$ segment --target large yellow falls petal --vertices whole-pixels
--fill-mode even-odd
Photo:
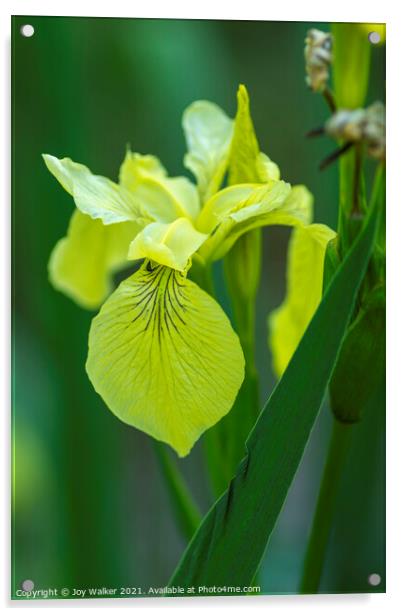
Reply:
[[[100,220],[95,220],[76,209],[71,218],[67,235],[58,242],[52,252],[49,262],[49,277],[54,287],[64,293],[81,306],[88,309],[98,308],[102,302],[112,290],[112,273],[127,262],[127,252],[129,244],[138,231],[137,225],[131,222],[121,223],[104,226]]]
[[[122,283],[106,302],[92,322],[89,337],[89,349],[86,367],[90,380],[111,411],[123,421],[172,446],[180,456],[186,456],[201,434],[230,411],[244,376],[244,359],[238,338],[225,314],[215,300],[179,272],[162,266],[152,267],[148,261],[139,271]]]

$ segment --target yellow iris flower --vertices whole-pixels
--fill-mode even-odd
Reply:
[[[249,110],[248,94],[244,86],[239,87],[237,116],[233,121],[216,105],[207,101],[196,101],[184,111],[183,124],[188,150],[183,163],[196,177],[196,185],[185,177],[170,177],[157,158],[128,151],[120,169],[118,183],[91,173],[88,168],[69,159],[43,155],[48,169],[73,198],[76,206],[66,236],[56,244],[49,261],[49,274],[52,284],[85,308],[93,309],[103,305],[91,324],[86,369],[93,386],[113,413],[123,421],[172,446],[180,456],[187,455],[200,435],[230,411],[244,377],[244,357],[239,340],[223,310],[213,298],[186,276],[194,261],[201,268],[224,256],[239,237],[253,228],[276,224],[303,226],[312,222],[312,196],[304,186],[292,187],[281,179],[277,165],[259,151]],[[113,274],[133,260],[141,260],[143,264],[113,292]],[[249,183],[235,183],[240,169],[243,179],[251,169]],[[221,189],[227,171],[230,186]]]

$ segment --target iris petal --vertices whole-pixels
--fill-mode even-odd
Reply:
[[[323,279],[324,258],[327,245],[337,234],[324,224],[313,224],[308,226],[297,228],[293,231],[288,253],[287,290],[286,297],[282,305],[271,313],[268,320],[269,332],[269,342],[273,356],[273,364],[274,370],[278,376],[282,375],[299,343],[321,299]]]
[[[311,193],[303,186],[292,187],[283,181],[274,181],[266,184],[244,184],[232,186],[215,195],[205,206],[197,222],[198,228],[204,231],[214,231],[206,242],[201,246],[199,253],[205,261],[215,260],[224,256],[240,236],[253,229],[271,225],[284,225],[293,226],[306,225],[311,223],[313,199]]]
[[[46,153],[43,157],[49,170],[60,183],[66,191],[73,196],[77,208],[83,213],[94,219],[101,219],[104,224],[112,224],[132,220],[136,221],[145,215],[136,202],[132,194],[125,187],[121,186],[102,176],[93,175],[87,167],[68,158],[59,159]]]
[[[92,322],[89,337],[89,351],[86,367],[91,382],[112,412],[123,421],[172,446],[180,456],[186,456],[200,435],[230,411],[244,376],[244,359],[238,338],[225,314],[216,302],[183,274],[169,268],[158,266],[153,268],[148,261],[140,270],[122,283],[106,302]]]
[[[95,220],[76,209],[72,215],[66,237],[62,238],[53,249],[49,262],[49,277],[54,287],[64,293],[81,306],[88,309],[96,309],[112,290],[112,274],[127,262],[127,250],[132,239],[138,231],[137,224],[132,222],[120,223],[104,226],[100,220]]]
[[[258,160],[261,163],[259,146],[250,112],[248,91],[244,85],[240,85],[237,94],[237,101],[238,103],[234,126],[234,131],[231,146],[229,168],[229,185],[248,182],[259,182],[263,181],[259,174],[259,170],[257,167]]]
[[[168,177],[166,170],[155,156],[147,155],[141,155],[128,150],[120,170],[119,178],[122,185],[132,192],[141,208],[155,220],[161,222],[172,222],[178,217],[184,216],[193,219],[197,216],[200,208],[199,197],[196,187],[186,178],[181,176],[175,177]]]
[[[182,271],[186,269],[190,258],[198,249],[208,236],[197,231],[189,220],[185,218],[179,218],[172,223],[166,224],[156,222],[148,225],[136,236],[129,247],[128,258],[133,259],[138,259],[147,258],[154,261],[159,264]]]
[[[200,195],[203,202],[218,190],[221,184],[228,165],[229,152],[233,129],[233,121],[216,104],[203,100],[192,103],[183,113],[183,124],[188,150],[184,160],[185,166],[192,171],[197,179]]]

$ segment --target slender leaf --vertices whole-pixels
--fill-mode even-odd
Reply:
[[[301,459],[323,399],[340,346],[355,303],[356,295],[365,272],[373,244],[377,217],[374,208],[365,226],[329,285],[315,314],[283,376],[265,406],[246,443],[246,454],[228,488],[207,514],[184,554],[170,581],[170,585],[195,586],[241,586],[250,584],[262,558],[268,540],[274,527]]]
[[[385,290],[380,286],[372,292],[345,336],[331,380],[329,388],[332,411],[339,421],[347,423],[353,423],[361,420],[368,402],[375,394],[384,378],[385,368]]]

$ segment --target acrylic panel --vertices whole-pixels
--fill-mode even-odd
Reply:
[[[368,24],[13,16],[12,21],[12,117],[13,330],[12,597],[18,600],[385,592],[385,24]]]

